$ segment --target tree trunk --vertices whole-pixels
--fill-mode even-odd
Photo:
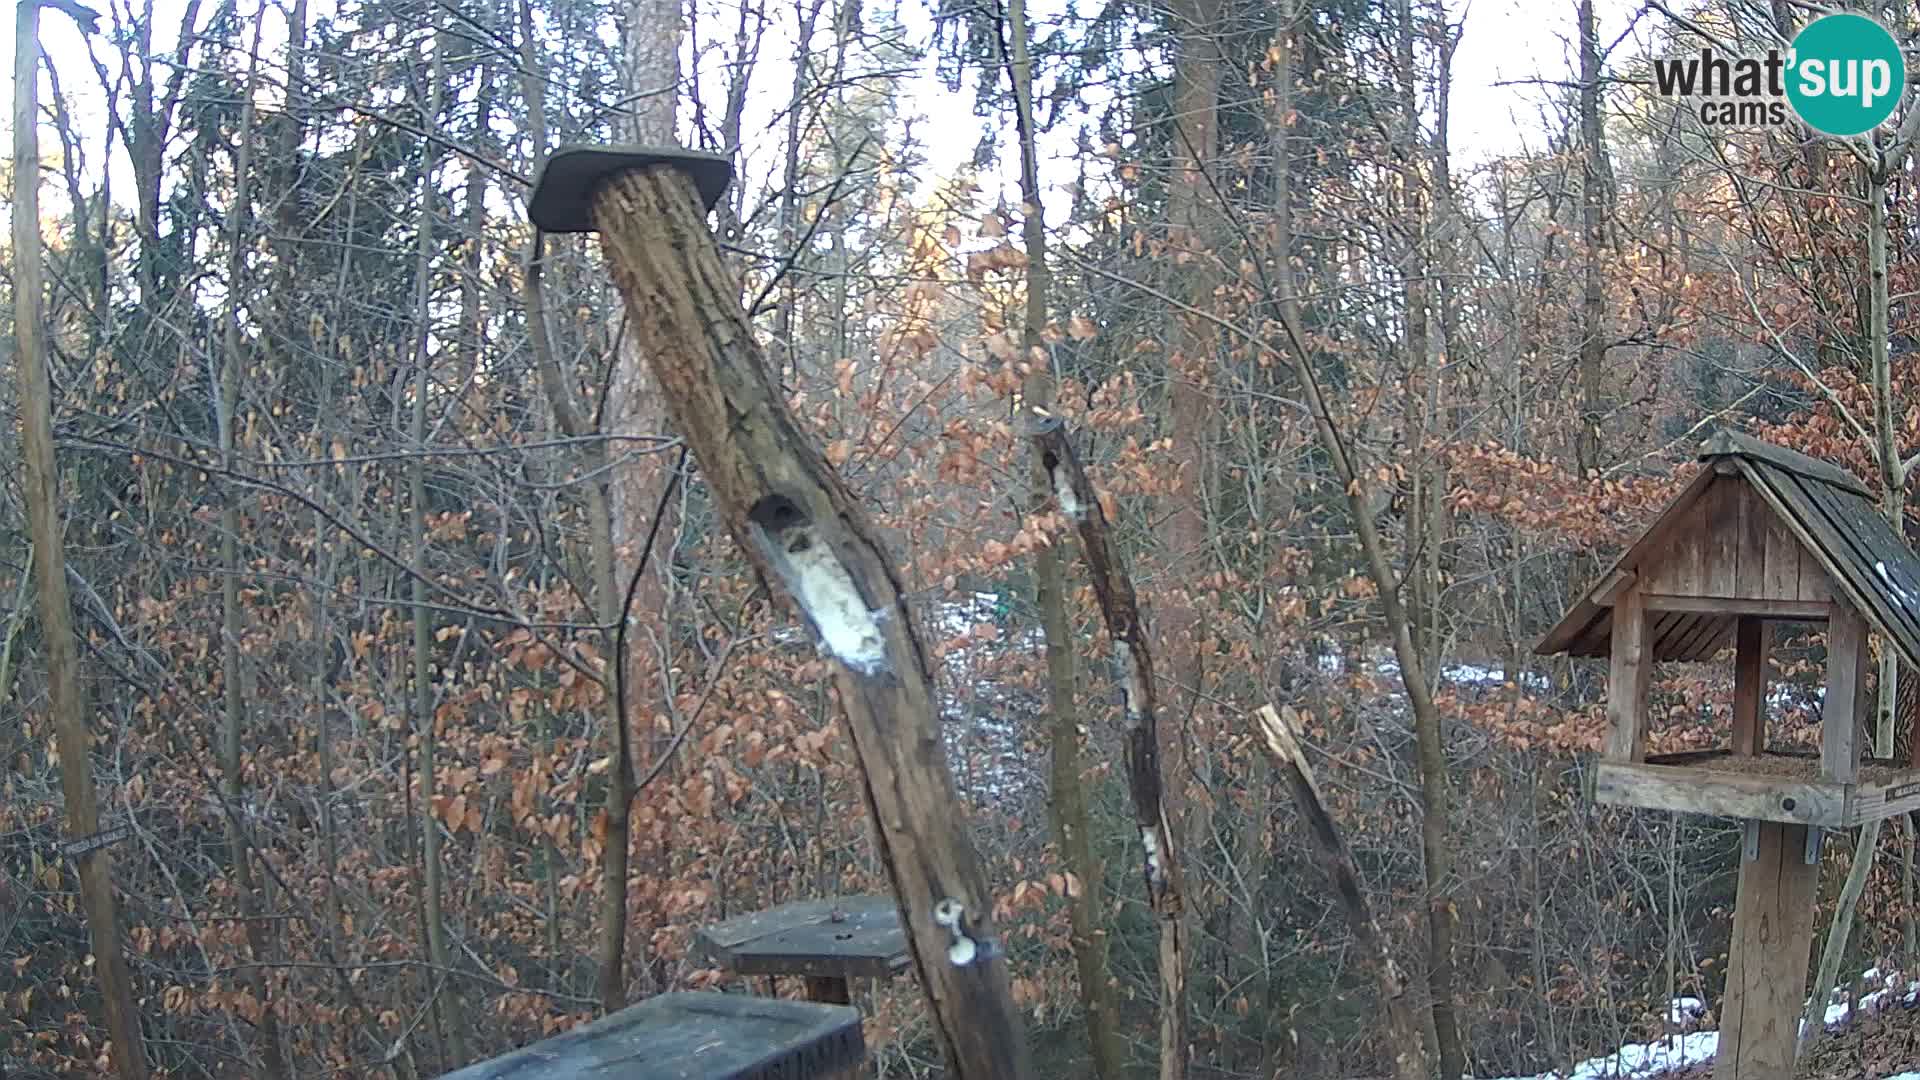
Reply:
[[[40,627],[46,644],[50,709],[56,729],[68,838],[78,841],[100,831],[86,710],[79,683],[77,644],[67,583],[51,411],[53,398],[43,327],[44,272],[38,209],[38,84],[41,47],[38,37],[39,3],[28,1],[16,9],[12,235],[15,356],[22,433],[23,499],[26,504]],[[100,845],[76,858],[78,879],[115,1067],[122,1080],[146,1080],[149,1073],[130,976],[121,947],[109,845]]]
[[[244,805],[243,738],[247,725],[247,689],[241,665],[241,638],[245,630],[239,600],[242,565],[238,551],[241,491],[228,483],[222,500],[220,549],[222,565],[222,688],[226,721],[221,751],[222,795],[234,812],[226,815],[230,865],[239,889],[246,933],[253,964],[243,977],[263,1012],[258,1026],[259,1052],[269,1077],[285,1077],[288,1069],[281,1052],[277,1013],[266,971],[272,952],[266,923],[258,917],[265,907],[252,867],[251,839],[240,826],[240,808]],[[235,424],[246,357],[242,342],[239,311],[249,291],[243,273],[252,186],[252,151],[256,119],[254,99],[264,10],[256,20],[239,133],[235,143],[234,203],[227,216],[226,307],[216,426],[223,468],[235,470]]]
[[[1442,737],[1442,718],[1433,697],[1424,659],[1414,644],[1411,624],[1398,593],[1398,580],[1373,516],[1370,485],[1358,467],[1319,383],[1290,302],[1277,303],[1285,344],[1278,350],[1289,360],[1301,388],[1319,440],[1345,496],[1369,577],[1377,592],[1414,719],[1417,765],[1421,789],[1423,870],[1429,934],[1429,978],[1432,994],[1432,1011],[1442,1076],[1460,1075],[1465,1065],[1453,998],[1452,857],[1446,841],[1451,788]]]
[[[627,123],[633,143],[674,145],[682,16],[680,0],[632,0],[623,34],[625,87],[635,100]],[[602,930],[599,988],[603,1010],[611,1012],[624,1005],[629,927],[630,819],[634,797],[631,717],[617,715],[610,692],[607,723],[619,765],[608,783],[603,861]],[[605,496],[588,495],[594,576],[600,584],[597,613],[611,643],[621,604],[617,566],[653,525],[647,518],[667,477],[663,456],[652,453],[621,469],[595,467],[596,486],[605,485]],[[610,437],[657,435],[666,429],[665,411],[636,334],[613,334],[620,343],[608,381],[604,416],[595,427]],[[635,594],[632,614],[637,628],[655,633],[628,633],[644,656],[648,639],[663,630],[667,603],[666,579],[678,534],[677,510],[670,501],[660,504],[667,517],[658,527],[665,548],[658,568],[644,575]],[[643,718],[651,716],[659,693],[655,664],[610,655],[606,672],[611,680],[615,663],[626,673],[629,702],[637,702]],[[599,467],[619,458],[630,443],[599,443]]]
[[[1883,513],[1897,535],[1906,536],[1903,517],[1906,498],[1907,472],[1900,455],[1891,382],[1889,269],[1888,170],[1883,153],[1882,163],[1867,170],[1868,202],[1867,240],[1869,279],[1868,343],[1870,352],[1875,431],[1879,445],[1875,448],[1882,480]],[[1879,663],[1878,696],[1874,713],[1873,756],[1891,758],[1900,671],[1897,650],[1883,647]]]
[[[809,92],[811,67],[807,61],[795,62],[792,90],[786,113],[785,155],[779,205],[780,253],[792,261],[780,280],[781,300],[774,313],[775,377],[783,382],[792,378],[796,357],[794,333],[799,296],[798,281],[800,254],[798,250],[800,189],[802,174],[802,126],[803,104]],[[796,39],[803,54],[809,49],[825,0],[809,0],[795,6],[797,25]]]
[[[1878,150],[1879,163],[1865,168],[1868,191],[1868,343],[1876,441],[1874,449],[1882,480],[1882,513],[1899,535],[1905,536],[1904,511],[1907,470],[1899,455],[1893,409],[1889,350],[1888,221],[1888,162],[1903,157],[1912,135],[1905,134],[1890,147]],[[1877,819],[1861,827],[1856,835],[1850,872],[1836,906],[1811,990],[1807,1016],[1814,1017],[1816,1004],[1822,1012],[1846,951],[1856,908],[1876,855],[1880,824]],[[1893,723],[1898,694],[1899,665],[1896,649],[1884,646],[1880,662],[1873,740],[1875,756],[1890,757],[1893,749]],[[1807,1023],[1800,1033],[1799,1056],[1803,1061],[1824,1032],[1824,1024]]]
[[[1032,1067],[992,915],[992,899],[940,743],[933,680],[891,558],[879,545],[864,513],[804,433],[769,372],[740,301],[739,285],[720,260],[691,181],[670,168],[629,170],[601,184],[591,214],[642,354],[649,362],[673,423],[691,445],[720,517],[765,579],[778,581],[814,626],[832,666],[876,833],[876,847],[891,879],[937,1040],[956,1080],[1031,1077]]]
[[[1579,377],[1581,420],[1575,461],[1582,477],[1602,466],[1604,450],[1601,427],[1605,410],[1604,366],[1606,361],[1605,308],[1601,263],[1604,238],[1605,197],[1611,170],[1606,158],[1601,112],[1602,78],[1593,0],[1579,0],[1577,7],[1581,77],[1579,107],[1583,156],[1581,204],[1584,251],[1579,352]]]
[[[432,211],[439,150],[431,138],[423,143],[422,197],[418,221],[415,312],[417,322],[410,438],[413,454],[409,466],[409,496],[412,542],[413,717],[420,742],[420,825],[423,837],[424,899],[428,954],[432,969],[430,984],[438,988],[427,1006],[436,1010],[447,1040],[448,1068],[457,1068],[469,1059],[459,985],[452,968],[443,908],[445,888],[440,819],[437,810],[437,729],[432,682],[432,629],[426,582],[429,539],[425,477],[426,417],[430,380]],[[431,132],[437,127],[445,92],[445,38],[436,37],[425,123]]]
[[[1064,561],[1056,545],[1042,544],[1036,550],[1035,589],[1045,637],[1051,734],[1051,812],[1064,863],[1080,884],[1078,894],[1069,896],[1071,940],[1079,977],[1094,1075],[1106,1080],[1121,1080],[1125,1061],[1103,922],[1103,869],[1094,856],[1086,792],[1081,775],[1081,741],[1072,625],[1067,607]],[[1030,33],[1025,0],[1009,0],[1006,10],[1008,72],[1014,96],[1020,148],[1023,236],[1028,262],[1022,345],[1033,372],[1023,383],[1023,398],[1032,408],[1047,408],[1053,395],[1052,363],[1043,340],[1053,290],[1038,170]],[[1037,448],[1031,460],[1029,513],[1045,513],[1052,497],[1050,479]]]
[[[1177,489],[1165,527],[1172,590],[1164,609],[1161,638],[1170,687],[1187,692],[1188,708],[1175,712],[1187,722],[1159,726],[1157,755],[1165,762],[1167,813],[1171,833],[1164,840],[1176,850],[1205,850],[1213,826],[1206,793],[1196,781],[1206,769],[1206,739],[1201,731],[1184,730],[1199,719],[1202,687],[1204,619],[1185,588],[1193,568],[1204,565],[1209,540],[1206,491],[1215,420],[1214,401],[1208,378],[1214,347],[1211,326],[1198,318],[1176,317],[1175,352],[1169,363],[1169,422]],[[1176,33],[1173,97],[1175,128],[1168,202],[1170,260],[1186,269],[1186,297],[1195,309],[1210,309],[1215,279],[1205,233],[1212,188],[1205,170],[1211,167],[1219,140],[1217,118],[1222,73],[1220,0],[1179,0],[1174,6]],[[1163,994],[1178,989],[1179,997],[1161,1002],[1160,1080],[1181,1080],[1190,1056],[1185,973],[1161,972]],[[1184,948],[1203,913],[1184,906],[1178,913],[1181,965],[1193,961]],[[1173,961],[1163,948],[1161,964]]]
[[[1803,1063],[1825,1033],[1825,1013],[1832,988],[1836,983],[1851,931],[1855,912],[1871,870],[1883,819],[1874,819],[1861,826],[1857,834],[1852,863],[1836,905],[1836,910],[1810,991],[1799,1035],[1797,1058]]]
[[[1185,1016],[1177,1005],[1185,999],[1189,956],[1187,906],[1181,863],[1184,852],[1170,819],[1160,748],[1158,695],[1147,632],[1132,582],[1112,547],[1106,511],[1080,463],[1063,422],[1042,410],[1030,412],[1031,437],[1058,506],[1076,528],[1086,557],[1089,574],[1120,672],[1123,705],[1127,716],[1126,767],[1135,822],[1143,847],[1143,872],[1148,900],[1160,926],[1158,966],[1161,998],[1161,1077],[1185,1074]]]

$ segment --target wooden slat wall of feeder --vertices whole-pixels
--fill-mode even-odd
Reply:
[[[1807,977],[1821,833],[1920,808],[1920,773],[1912,761],[1862,760],[1870,632],[1911,667],[1920,661],[1920,562],[1884,519],[1865,484],[1831,464],[1726,431],[1701,448],[1703,465],[1679,495],[1606,575],[1580,598],[1536,651],[1607,659],[1609,730],[1594,784],[1597,802],[1743,820],[1743,850],[1716,1072],[1718,1080],[1788,1080]],[[1656,661],[1707,661],[1729,647],[1735,652],[1732,721],[1723,749],[1649,756],[1647,688]],[[1828,655],[1819,752],[1799,753],[1769,747],[1765,723],[1768,627],[1771,622],[1825,623]]]

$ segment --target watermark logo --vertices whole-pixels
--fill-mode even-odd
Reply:
[[[1773,47],[1760,57],[1728,57],[1707,46],[1694,55],[1654,60],[1655,89],[1663,97],[1688,100],[1701,121],[1710,128],[1786,125],[1790,111],[1815,132],[1847,138],[1867,133],[1890,118],[1906,89],[1906,64],[1897,41],[1887,29],[1871,18],[1851,13],[1822,16],[1802,28],[1785,51]]]

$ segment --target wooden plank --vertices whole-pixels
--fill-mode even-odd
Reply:
[[[1795,536],[1778,510],[1768,503],[1760,491],[1749,481],[1747,488],[1749,496],[1757,500],[1766,511],[1762,524],[1765,548],[1764,578],[1765,582],[1764,595],[1771,597],[1807,599],[1802,593],[1801,570],[1804,546]]]
[[[1594,603],[1583,593],[1581,598],[1562,616],[1560,620],[1534,647],[1535,655],[1548,656],[1566,653],[1574,655],[1602,655],[1603,651],[1581,651],[1580,642],[1591,643],[1605,632],[1602,625],[1608,616],[1608,609]]]
[[[1835,604],[1828,625],[1826,689],[1822,712],[1821,733],[1821,759],[1823,775],[1839,782],[1852,783],[1858,775],[1860,734],[1868,664],[1867,631],[1865,620],[1847,604]]]
[[[1798,1027],[1806,986],[1819,867],[1805,863],[1806,826],[1760,822],[1758,858],[1741,864],[1714,1080],[1790,1080],[1794,1067]]]
[[[1739,552],[1741,544],[1739,512],[1739,501],[1745,482],[1740,476],[1726,476],[1717,480],[1710,491],[1701,530],[1695,534],[1702,553],[1702,587],[1697,595],[1729,598],[1739,596]]]
[[[1756,599],[1783,600],[1797,599],[1796,593],[1778,595],[1770,591],[1766,573],[1766,546],[1767,522],[1773,513],[1759,498],[1746,478],[1742,475],[1737,481],[1728,485],[1733,489],[1736,507],[1738,544],[1737,551],[1738,578],[1732,595]]]
[[[1735,620],[1729,617],[1717,620],[1709,625],[1706,632],[1696,638],[1692,648],[1685,658],[1690,661],[1705,662],[1713,661],[1724,650],[1731,647],[1733,643],[1733,631]]]
[[[1816,554],[1838,597],[1844,597],[1863,612],[1872,612],[1876,622],[1889,616],[1870,605],[1876,589],[1860,577],[1859,558],[1822,503],[1819,493],[1824,485],[1804,481],[1790,473],[1775,471],[1769,472],[1755,466],[1746,466],[1758,492],[1775,508],[1801,543]]]
[[[1656,659],[1691,660],[1700,659],[1702,650],[1710,647],[1715,639],[1720,636],[1732,617],[1703,615],[1697,617],[1691,629],[1675,638],[1670,655],[1659,651],[1654,654]]]
[[[740,914],[696,931],[696,940],[710,950],[726,950],[793,926],[827,918],[837,905],[849,902],[864,904],[877,898],[871,897],[830,897],[824,899],[794,902],[768,909]]]
[[[1738,619],[1736,633],[1735,686],[1733,698],[1731,747],[1734,754],[1749,756],[1765,751],[1765,698],[1767,641],[1765,621],[1757,617],[1743,616]]]
[[[1830,603],[1834,594],[1831,578],[1814,553],[1796,543],[1796,554],[1799,565],[1798,576],[1799,581],[1798,588],[1800,598],[1804,601]]]
[[[1899,532],[1883,515],[1878,505],[1870,501],[1828,491],[1826,495],[1838,512],[1845,514],[1849,538],[1861,554],[1861,575],[1900,620],[1882,627],[1910,662],[1920,647],[1920,563]]]
[[[1904,769],[1884,783],[1858,785],[1849,804],[1849,824],[1863,824],[1868,821],[1882,819],[1920,809],[1920,769]]]
[[[848,978],[833,976],[806,976],[805,981],[806,998],[810,1001],[832,1004],[851,1004],[851,993]]]
[[[1646,703],[1653,659],[1648,640],[1648,620],[1637,589],[1628,589],[1615,603],[1610,654],[1608,712],[1611,724],[1606,756],[1610,761],[1639,762],[1645,757],[1646,733],[1645,727]]]
[[[1611,627],[1611,608],[1600,609],[1602,617],[1597,620],[1565,650],[1570,656],[1601,658],[1607,656],[1610,645]]]
[[[1643,764],[1603,761],[1596,770],[1595,798],[1599,803],[1723,817],[1839,827],[1845,823],[1848,811],[1846,787],[1826,781],[1802,781],[1774,776],[1738,774],[1706,767]]]
[[[1708,616],[1692,613],[1652,613],[1647,616],[1649,627],[1648,638],[1652,645],[1651,656],[1657,660],[1675,658],[1681,642],[1690,638]]]
[[[1611,607],[1620,592],[1635,583],[1637,576],[1634,571],[1616,567],[1590,590],[1588,597],[1589,601],[1598,606]]]
[[[1662,754],[1649,754],[1645,760],[1645,765],[1689,765],[1716,761],[1733,756],[1730,750],[1723,748],[1701,750],[1683,751]]]
[[[443,1080],[581,1080],[619,1076],[623,1080],[728,1080],[741,1077],[847,1075],[841,1071],[859,1067],[865,1057],[861,1015],[852,1007],[733,994],[684,992],[661,994],[586,1025],[447,1075]]]
[[[1784,620],[1821,621],[1827,617],[1829,604],[1825,602],[1812,602],[1793,599],[1744,598],[1643,594],[1643,603],[1647,610],[1655,612],[1682,612],[1737,616],[1744,615]]]
[[[811,978],[890,977],[910,965],[910,956],[895,900],[882,896],[852,896],[794,903],[735,917],[695,932],[700,951],[725,970],[744,975],[797,975]]]
[[[1661,513],[1641,536],[1600,579],[1603,583],[1617,571],[1635,569],[1643,562],[1650,562],[1649,555],[1661,553],[1691,520],[1690,512],[1699,497],[1715,479],[1712,468],[1700,468],[1681,492]],[[1574,605],[1534,648],[1537,655],[1553,655],[1567,651],[1571,645],[1587,635],[1605,610],[1587,600],[1592,588],[1580,593],[1581,600]]]
[[[1710,559],[1706,530],[1719,501],[1718,493],[1725,484],[1724,480],[1710,486],[1703,492],[1686,518],[1687,528],[1664,542],[1661,547],[1645,550],[1641,557],[1639,587],[1645,592],[1675,595],[1709,595],[1708,578]],[[1636,543],[1636,551],[1643,546]]]

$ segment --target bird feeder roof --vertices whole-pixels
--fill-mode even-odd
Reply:
[[[1780,545],[1767,546],[1751,539],[1784,525],[1804,579],[1811,572],[1823,575],[1822,590],[1854,607],[1910,665],[1920,666],[1920,561],[1884,517],[1867,485],[1835,465],[1736,432],[1723,430],[1704,442],[1699,455],[1701,466],[1687,486],[1600,580],[1583,594],[1536,647],[1537,654],[1605,657],[1610,650],[1613,597],[1622,589],[1656,576],[1665,564],[1693,553],[1726,564],[1722,582],[1751,582],[1759,577],[1754,566],[1737,573],[1739,561],[1780,560]],[[1655,660],[1705,660],[1724,646],[1741,614],[1779,614],[1738,586],[1708,591],[1722,601],[1716,610],[1649,611]],[[1748,611],[1740,606],[1745,599],[1757,600]],[[1756,514],[1773,520],[1746,520]]]

